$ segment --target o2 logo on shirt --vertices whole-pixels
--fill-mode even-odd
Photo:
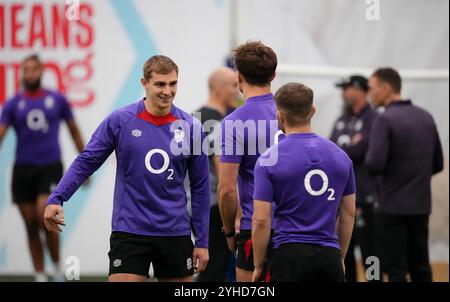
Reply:
[[[168,175],[167,180],[173,180],[174,169],[168,169],[170,162],[169,156],[166,151],[165,151],[161,149],[152,149],[146,154],[145,159],[145,165],[147,170],[153,174],[161,174],[168,170],[169,174],[169,177]],[[158,169],[155,169],[151,164],[151,159],[154,154],[160,154],[163,158],[164,162],[162,166]]]
[[[30,110],[28,114],[26,119],[28,128],[34,131],[41,131],[45,133],[48,131],[48,124],[43,111],[39,109],[32,109],[34,110]]]
[[[315,196],[319,196],[325,193],[325,192],[329,192],[329,195],[327,199],[330,201],[334,201],[335,199],[335,190],[332,188],[328,188],[329,183],[328,178],[328,177],[325,172],[319,169],[315,169],[310,171],[309,171],[305,177],[304,181],[304,185],[306,190],[310,195]],[[314,190],[311,186],[311,178],[316,175],[317,175],[321,177],[323,182],[322,186],[318,191]]]

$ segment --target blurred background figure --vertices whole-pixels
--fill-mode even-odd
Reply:
[[[200,273],[197,280],[201,282],[220,282],[227,281],[227,270],[229,261],[233,254],[229,251],[226,240],[222,232],[222,224],[217,199],[218,172],[219,156],[217,156],[220,149],[220,122],[225,116],[236,108],[236,104],[239,93],[237,74],[234,70],[228,67],[222,67],[213,71],[208,79],[209,97],[207,103],[196,111],[195,114],[200,114],[201,122],[208,134],[207,138],[210,148],[209,165],[211,200],[209,239],[209,254],[210,260],[204,272]],[[234,263],[231,270],[234,271]]]
[[[59,126],[62,119],[66,122],[73,140],[80,153],[85,147],[68,102],[64,96],[57,92],[42,88],[41,81],[43,74],[43,65],[37,55],[31,55],[24,59],[21,66],[23,90],[7,101],[0,117],[0,145],[10,125],[14,128],[17,138],[16,152],[12,180],[12,190],[13,202],[18,206],[26,228],[29,247],[35,272],[35,281],[47,281],[47,276],[44,270],[44,245],[47,247],[54,265],[54,270],[52,274],[54,280],[60,281],[64,279],[60,264],[60,249],[59,234],[50,233],[43,227],[43,216],[49,194],[53,191],[63,174],[63,166],[61,160],[61,152],[59,142]],[[45,232],[45,240],[41,240],[40,232]]]
[[[345,273],[347,282],[353,282],[357,281],[355,254],[355,248],[359,246],[362,258],[362,263],[365,264],[365,260],[370,256],[376,256],[374,230],[374,208],[376,197],[376,183],[374,178],[370,175],[364,164],[364,159],[368,149],[370,132],[373,121],[377,114],[370,106],[368,100],[368,80],[364,76],[358,75],[352,75],[352,76],[336,84],[336,86],[342,88],[343,112],[336,122],[330,138],[334,142],[342,149],[344,150],[353,162],[356,184],[356,197],[357,207],[355,223],[355,227],[345,261],[346,270]]]
[[[365,161],[368,169],[373,173],[381,175],[381,183],[376,222],[381,245],[381,267],[387,273],[389,281],[406,281],[408,272],[412,282],[432,281],[432,274],[430,265],[428,241],[429,223],[429,217],[431,213],[431,176],[443,170],[443,152],[437,129],[432,116],[426,111],[412,104],[411,100],[404,100],[401,95],[402,82],[399,73],[391,68],[380,68],[375,71],[369,80],[369,92],[371,100],[376,107],[382,106],[386,108],[385,112],[376,117],[373,123],[368,150]]]

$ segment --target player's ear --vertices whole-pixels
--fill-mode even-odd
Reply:
[[[141,83],[144,88],[145,89],[146,89],[147,81],[143,78],[141,78]]]
[[[310,115],[310,119],[313,117],[316,112],[316,108],[313,104]]]
[[[237,73],[238,79],[238,83],[241,84],[242,84],[244,80],[243,77],[239,71]]]
[[[284,117],[285,119],[283,112],[279,110],[278,109],[276,113],[277,119],[280,125],[284,125]]]
[[[275,71],[270,80],[271,83],[275,78],[276,76],[276,73]]]

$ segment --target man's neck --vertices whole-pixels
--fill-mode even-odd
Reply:
[[[226,115],[227,108],[226,107],[217,97],[211,96],[210,96],[206,104],[207,107],[214,109],[220,113],[222,115]]]
[[[162,116],[166,115],[170,113],[172,108],[172,104],[170,107],[166,108],[159,108],[154,105],[149,99],[148,97],[147,97],[144,102],[145,108],[150,114],[157,116]]]
[[[355,115],[359,115],[362,111],[368,104],[368,101],[365,99],[355,103],[352,107],[352,113]]]
[[[394,94],[390,95],[385,104],[385,106],[387,106],[395,102],[403,101],[402,100],[402,98],[400,94]]]
[[[310,124],[306,125],[298,126],[293,127],[285,126],[285,132],[288,136],[290,134],[303,133],[313,133],[313,131]]]
[[[257,86],[253,86],[247,85],[247,86],[243,88],[244,99],[246,100],[252,97],[269,94],[272,93],[271,90],[271,86],[269,85],[261,87]]]

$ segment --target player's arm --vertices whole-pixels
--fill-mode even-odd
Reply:
[[[263,154],[258,160],[254,169],[254,202],[253,206],[254,208],[252,220],[252,239],[254,258],[254,264],[255,268],[253,274],[252,281],[259,281],[261,275],[263,270],[266,259],[267,250],[269,246],[271,227],[271,219],[272,201],[274,200],[273,185],[271,179],[271,174],[269,167],[261,165],[265,157],[271,154]]]
[[[232,251],[236,251],[236,240],[235,236],[230,236],[235,232],[236,224],[236,220],[239,204],[237,185],[240,164],[242,160],[242,155],[239,154],[244,144],[242,134],[238,131],[234,133],[233,128],[229,125],[230,120],[224,119],[221,124],[222,128],[221,147],[221,155],[219,167],[217,195],[219,209],[225,234],[230,234],[227,238],[228,247]]]
[[[239,170],[240,163],[226,163],[222,162],[219,167],[218,188],[217,190],[218,194],[218,203],[221,216],[225,233],[229,233],[235,230],[235,222],[238,206],[238,200],[237,181]],[[230,249],[235,250],[235,247],[229,245]]]
[[[379,116],[375,118],[371,131],[368,150],[365,159],[365,165],[371,173],[376,174],[383,172],[387,162],[389,147],[389,128],[387,122],[383,116],[379,114]]]
[[[79,128],[75,120],[76,119],[72,119],[67,121],[67,126],[68,124],[69,131],[77,149],[80,153],[82,152],[85,146],[79,130]]]
[[[255,269],[253,274],[252,281],[255,282],[259,281],[261,274],[263,270],[266,259],[267,250],[269,246],[271,225],[271,216],[272,204],[273,203],[259,200],[254,200],[254,211],[252,221],[252,239],[254,258],[254,263]]]
[[[192,218],[192,225],[195,238],[195,247],[193,253],[193,258],[194,268],[196,272],[200,272],[204,271],[209,260],[208,246],[209,234],[210,202],[210,186],[209,177],[208,156],[203,153],[199,155],[194,155],[189,158],[187,167],[189,175],[191,196]],[[201,124],[194,121],[194,127],[201,127]],[[205,138],[204,131],[201,131],[202,142]],[[191,146],[195,145],[194,142]],[[195,131],[191,131],[193,134]]]
[[[83,150],[85,146],[80,133],[79,128],[75,120],[72,110],[68,101],[64,96],[61,96],[61,116],[66,122],[68,126],[69,130],[69,131],[78,151],[81,153]]]
[[[0,119],[0,147],[6,134],[8,128],[11,123],[13,118],[12,115],[13,105],[14,105],[12,101],[7,101],[4,106],[1,112]]]
[[[0,147],[2,143],[2,142],[7,131],[8,126],[0,123]]]
[[[72,196],[85,180],[97,170],[114,150],[116,145],[116,139],[119,129],[118,124],[118,120],[113,113],[103,121],[94,133],[91,139],[84,150],[80,153],[68,169],[55,189],[48,198],[47,206],[44,215],[44,224],[49,231],[60,232],[60,227],[64,222],[61,218],[63,215],[62,204]]]
[[[435,127],[435,143],[433,155],[433,164],[432,171],[433,175],[442,171],[444,167],[443,151],[439,135],[437,130]]]
[[[353,162],[355,164],[364,162],[365,158],[369,145],[370,129],[369,125],[365,125],[362,131],[355,134],[351,139],[351,144],[347,146],[348,145],[340,146],[347,154]]]
[[[356,212],[356,197],[354,193],[353,194],[347,195],[343,197],[339,207],[339,212],[336,229],[336,232],[341,251],[341,258],[344,260],[349,246],[353,231]]]
[[[239,233],[240,227],[240,221],[242,217],[242,210],[239,204],[239,200],[237,200],[238,206],[237,204],[237,208],[234,226],[236,234],[237,233]],[[219,170],[220,160],[220,156],[213,156],[213,162],[216,174],[219,178]]]

